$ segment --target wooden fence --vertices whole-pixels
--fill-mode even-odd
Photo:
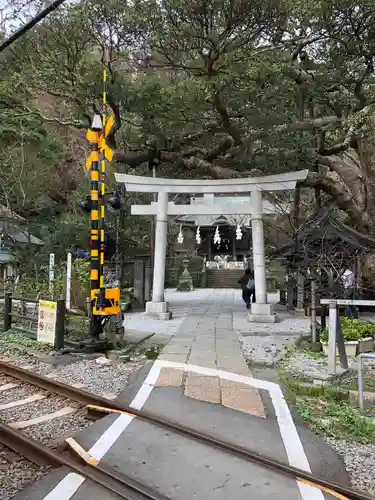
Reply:
[[[38,317],[39,302],[38,300],[14,296],[10,292],[0,297],[0,299],[4,299],[3,318],[3,329],[5,332],[10,330],[22,332],[31,338],[37,339]],[[59,350],[64,347],[65,323],[66,312],[65,307],[65,301],[61,299],[57,301],[56,322],[54,349]],[[32,309],[31,313],[28,313],[28,308],[31,304]],[[20,322],[27,325],[25,326],[18,326]],[[15,312],[17,306],[19,306],[17,312]]]

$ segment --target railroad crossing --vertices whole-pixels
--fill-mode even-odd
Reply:
[[[259,498],[263,500],[278,497],[287,500],[330,500],[334,498],[356,498],[362,500],[371,498],[362,493],[348,494],[348,480],[343,463],[330,446],[295,420],[278,384],[265,378],[255,378],[244,361],[237,338],[236,324],[245,313],[238,290],[215,290],[203,296],[197,292],[195,301],[188,304],[188,310],[177,332],[166,345],[157,361],[149,363],[134,375],[116,400],[106,401],[98,397],[94,404],[113,408],[126,413],[111,413],[74,437],[79,446],[81,456],[104,469],[115,473],[123,480],[125,476],[147,487],[153,496],[132,496],[128,498],[169,498],[173,500],[186,500],[191,498],[215,500]],[[106,498],[115,500],[118,496],[104,485],[98,485],[95,478],[87,478],[83,471],[73,471],[63,468],[51,472],[18,495],[15,500],[73,500]],[[342,496],[334,496],[326,491],[335,488]],[[319,489],[311,484],[320,481],[317,476],[322,478]],[[277,466],[284,468],[282,474]]]

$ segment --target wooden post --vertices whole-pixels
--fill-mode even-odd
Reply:
[[[111,316],[104,328],[104,331],[106,335],[108,341],[111,347],[111,349],[116,350],[117,348],[117,330],[116,325],[117,321],[117,316]]]
[[[288,275],[287,290],[287,308],[288,310],[292,310],[294,307],[294,296],[295,284],[295,280],[293,277],[289,276]]]
[[[338,307],[336,310],[337,318],[337,334],[336,338],[339,355],[341,369],[342,368],[347,371],[348,367],[348,364],[346,352],[345,347],[345,343],[341,327],[339,311]]]
[[[304,309],[304,286],[305,280],[303,274],[299,272],[297,276],[297,301],[296,310],[301,311],[305,310]]]
[[[327,307],[324,303],[324,305],[321,305],[321,327],[322,329],[326,328],[326,321],[327,311]]]
[[[4,303],[4,331],[7,331],[11,329],[12,319],[11,315],[12,307],[12,294],[11,292],[7,292],[6,294],[5,292]]]
[[[54,347],[55,351],[57,351],[64,348],[65,322],[65,314],[66,310],[65,305],[65,299],[60,299],[57,301],[56,320],[55,339],[54,343]]]
[[[235,261],[236,259],[236,232],[234,231],[232,231],[232,260]]]
[[[328,347],[328,372],[331,376],[336,374],[336,344],[337,326],[337,322],[339,318],[337,314],[337,308],[335,300],[330,300],[329,305],[329,324]]]
[[[328,349],[328,373],[331,375],[336,375],[336,346],[337,344],[340,360],[340,364],[342,369],[346,370],[348,369],[348,365],[346,353],[345,348],[344,339],[341,328],[340,322],[340,318],[336,300],[329,300],[329,326]]]
[[[316,284],[315,279],[311,280],[311,316],[312,338],[312,344],[316,344],[317,340],[316,319]]]

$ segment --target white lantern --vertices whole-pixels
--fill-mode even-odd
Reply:
[[[237,224],[236,231],[236,238],[237,240],[241,240],[243,235],[240,225],[241,224]]]
[[[196,236],[196,241],[199,246],[201,243],[200,227],[200,226],[197,227]]]
[[[182,244],[184,240],[184,238],[182,230],[182,226],[181,224],[180,228],[177,238],[177,240],[178,244]]]
[[[220,245],[221,241],[221,239],[218,226],[216,226],[216,228],[215,233],[213,238],[214,244]]]

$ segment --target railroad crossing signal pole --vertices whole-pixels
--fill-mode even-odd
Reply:
[[[103,155],[101,161],[101,174],[100,217],[99,221],[100,231],[100,243],[99,280],[99,304],[101,308],[104,308],[105,304],[104,270],[105,254],[105,166],[105,155]],[[107,103],[107,92],[106,88],[107,76],[107,72],[104,68],[103,75],[103,109],[105,110]],[[105,128],[107,122],[105,113],[104,111],[102,117],[103,127]]]
[[[113,117],[103,120],[101,114],[95,114],[91,127],[87,133],[86,138],[92,145],[92,149],[85,166],[90,170],[91,182],[90,213],[91,217],[90,250],[90,268],[91,272],[90,287],[91,316],[90,323],[90,338],[86,345],[89,350],[97,350],[105,348],[106,342],[100,339],[100,335],[103,331],[103,327],[110,317],[120,313],[120,288],[106,288],[104,280],[105,236],[105,160],[112,160],[113,152],[106,144],[106,138],[114,124]],[[100,180],[99,179],[99,162],[101,158]],[[103,102],[106,102],[106,94],[104,94]]]
[[[115,123],[111,115],[107,121],[105,113],[105,108],[107,104],[107,91],[106,87],[107,73],[104,69],[103,76],[103,114],[95,113],[91,127],[87,132],[86,138],[92,145],[92,149],[86,164],[87,169],[90,170],[91,182],[91,192],[90,207],[91,213],[90,256],[90,269],[91,273],[90,284],[90,301],[91,307],[90,338],[86,346],[91,350],[105,348],[106,342],[100,339],[105,324],[111,316],[120,314],[120,288],[106,288],[104,281],[105,246],[105,180],[106,160],[111,161],[113,157],[113,153],[106,143],[106,139]],[[99,160],[100,162],[100,180],[99,177]]]
[[[93,119],[91,130],[88,131],[87,138],[92,144],[92,150],[89,159],[91,163],[91,170],[90,174],[91,180],[91,211],[90,215],[91,221],[90,244],[90,290],[91,308],[90,331],[91,336],[97,340],[102,332],[102,317],[93,314],[94,304],[94,292],[99,288],[100,264],[100,260],[101,256],[99,240],[99,150],[99,140],[103,127],[102,119],[100,115],[96,114]]]

